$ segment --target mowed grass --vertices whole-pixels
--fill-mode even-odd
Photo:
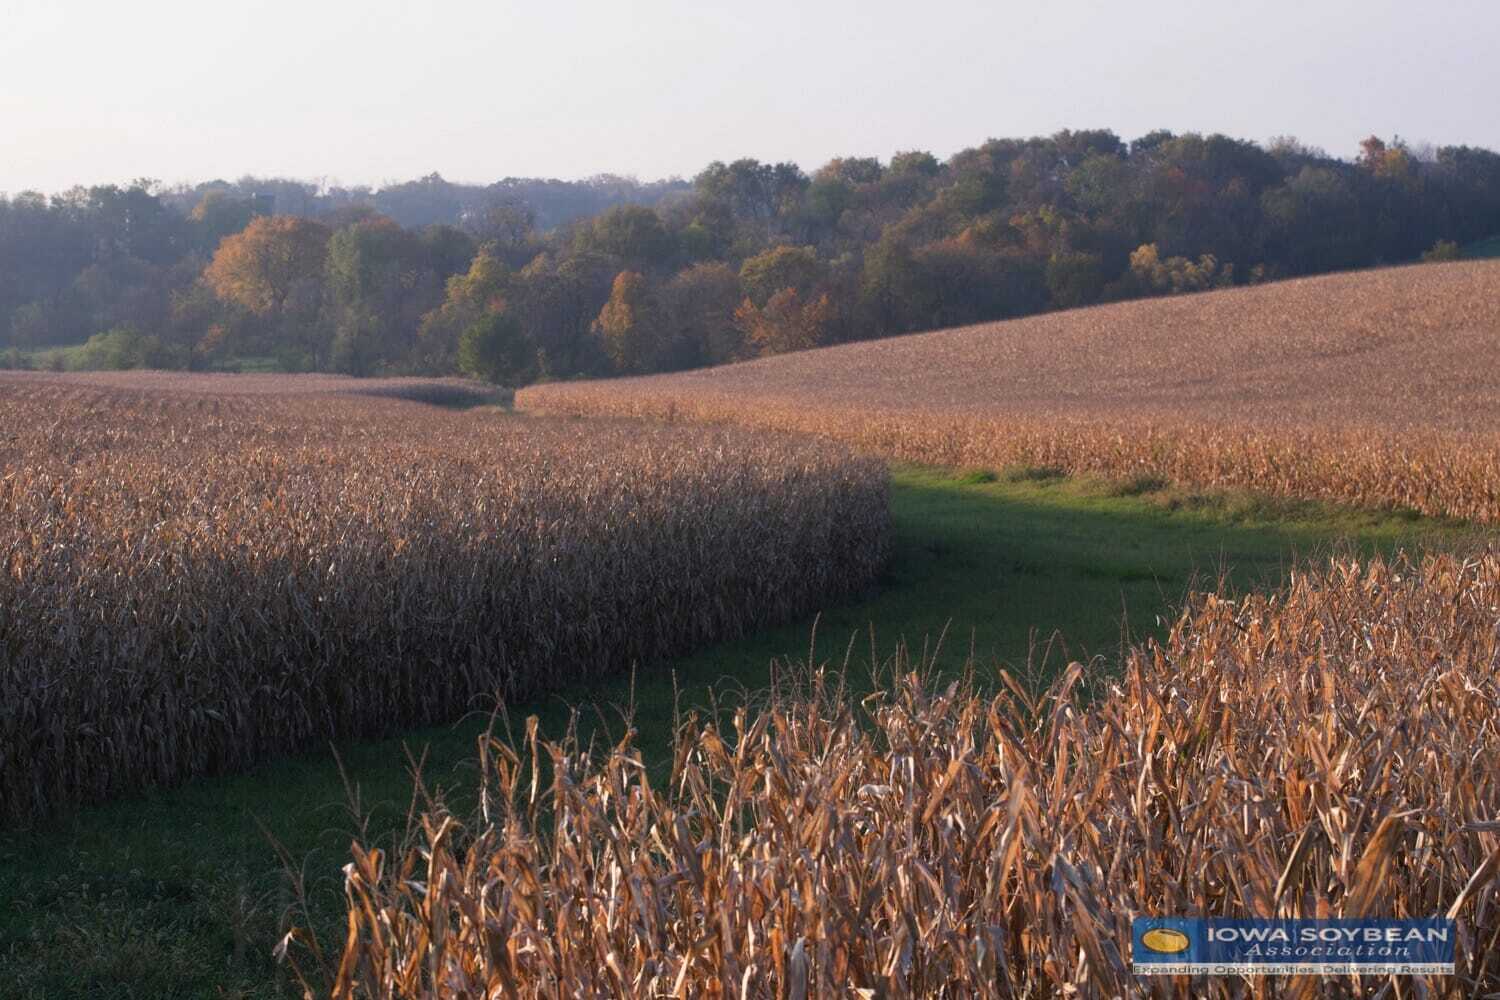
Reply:
[[[286,921],[314,924],[334,954],[342,943],[344,908],[340,875],[354,835],[371,844],[404,825],[411,791],[402,744],[423,761],[427,782],[456,788],[471,783],[475,741],[485,722],[418,731],[401,740],[341,746],[342,770],[359,795],[358,817],[345,808],[347,787],[332,753],[319,753],[268,764],[242,776],[195,783],[171,792],[104,806],[27,834],[0,836],[0,982],[7,997],[141,997],[280,996],[289,991],[269,953]],[[865,599],[825,611],[817,625],[816,657],[841,662],[851,647],[856,682],[874,650],[883,658],[902,640],[919,650],[946,629],[944,663],[958,663],[969,653],[1019,666],[1056,631],[1062,638],[1048,666],[1091,655],[1114,656],[1123,636],[1149,633],[1195,581],[1209,587],[1223,569],[1237,588],[1277,581],[1294,560],[1342,544],[1370,553],[1405,546],[1468,542],[1471,529],[1406,516],[1169,493],[1147,480],[1123,487],[1061,478],[1043,469],[997,476],[903,468],[894,473],[895,551],[879,590]],[[675,709],[735,702],[766,687],[773,658],[806,658],[813,626],[810,618],[668,663],[643,664],[635,680],[563,690],[539,704],[515,706],[514,719],[540,714],[544,731],[559,732],[576,706],[586,726],[604,723],[617,734],[628,705],[647,752],[660,755],[669,740]],[[267,834],[273,835],[306,875],[312,913],[289,912],[294,899]]]

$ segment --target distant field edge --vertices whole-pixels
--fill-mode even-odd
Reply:
[[[894,462],[1007,475],[1061,475],[1097,477],[1143,493],[1165,486],[1214,493],[1245,493],[1282,501],[1313,501],[1486,525],[1500,523],[1500,440],[1429,429],[1397,432],[1375,427],[1254,426],[1169,418],[988,415],[792,403],[778,398],[692,396],[665,391],[613,390],[608,382],[536,385],[517,392],[515,409],[534,416],[626,416],[658,421],[728,424],[811,434],[844,442],[864,452]]]
[[[148,369],[51,372],[0,368],[0,387],[18,390],[45,388],[162,394],[180,397],[362,397],[403,400],[453,409],[511,405],[512,390],[467,378],[407,376],[366,378],[328,373],[219,372],[194,372]]]
[[[1500,521],[1500,373],[1478,361],[1500,351],[1500,261],[1470,261],[1358,271],[1187,295],[1165,296],[779,354],[712,368],[606,381],[540,385],[519,392],[516,405],[526,412],[645,416],[671,420],[718,421],[818,433],[887,458],[963,468],[1038,467],[1124,479],[1159,479],[1194,490],[1238,490],[1488,523]]]

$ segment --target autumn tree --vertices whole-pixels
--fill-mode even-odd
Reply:
[[[204,274],[204,278],[220,299],[240,305],[258,316],[281,318],[294,303],[294,299],[309,289],[321,289],[325,258],[330,234],[327,228],[312,220],[291,216],[268,216],[254,219],[244,231],[227,237],[221,242]]]
[[[833,306],[827,294],[805,299],[795,288],[787,288],[775,294],[761,307],[747,297],[736,312],[735,318],[749,348],[755,353],[763,356],[813,348],[824,344],[833,315]]]
[[[813,247],[778,246],[745,260],[740,271],[740,281],[745,294],[758,306],[764,305],[775,294],[785,289],[794,289],[805,300],[826,276],[826,270]]]
[[[321,316],[329,229],[315,221],[291,216],[265,216],[254,219],[246,229],[222,240],[202,278],[220,300],[246,310],[269,328],[273,349],[280,353],[296,352],[303,358],[295,363],[322,369],[327,363],[331,338]]]
[[[1155,244],[1147,244],[1140,247],[1130,255],[1131,271],[1140,287],[1148,293],[1167,293],[1178,294],[1229,286],[1233,281],[1233,266],[1228,264],[1221,266],[1212,254],[1204,254],[1196,261],[1179,256],[1162,259]]]
[[[1371,135],[1361,142],[1361,153],[1358,164],[1378,177],[1393,180],[1407,180],[1413,172],[1414,159],[1406,143],[1397,137],[1389,144],[1377,136]]]
[[[593,325],[594,334],[601,339],[603,348],[615,371],[623,373],[637,373],[655,370],[659,367],[662,344],[661,315],[657,300],[646,279],[639,272],[623,271],[615,277],[609,300],[605,303]]]
[[[444,301],[423,316],[419,327],[418,336],[424,367],[439,371],[454,363],[460,338],[464,331],[488,314],[503,311],[507,306],[507,298],[514,286],[515,277],[512,271],[486,248],[475,255],[466,272],[447,278]]]

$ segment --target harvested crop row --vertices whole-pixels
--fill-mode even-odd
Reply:
[[[1272,495],[1414,510],[1430,515],[1500,523],[1500,370],[1475,362],[1500,350],[1500,262],[1370,271],[1171,299],[1142,301],[797,353],[727,367],[645,378],[532,386],[518,394],[516,405],[531,412],[631,416],[732,423],[816,433],[898,460],[980,467],[1035,465],[1118,478],[1151,477],[1195,488],[1251,490]]]
[[[1270,596],[1196,598],[1165,640],[1129,651],[1121,674],[1092,702],[1079,698],[1080,665],[1039,693],[1005,675],[993,695],[965,683],[930,691],[915,673],[857,707],[818,684],[721,725],[688,720],[680,731],[670,775],[654,774],[628,745],[594,762],[572,745],[489,746],[487,812],[468,828],[435,805],[400,856],[357,847],[347,874],[351,934],[341,967],[326,970],[336,996],[382,997],[607,995],[694,996],[1201,996],[1292,995],[1318,981],[1136,980],[1129,974],[1131,917],[1168,914],[1327,916],[1452,914],[1458,925],[1458,978],[1428,985],[1447,995],[1489,995],[1500,986],[1500,556],[1332,566]],[[532,755],[542,757],[551,793],[534,796]],[[1383,984],[1366,979],[1350,995],[1369,995]]]
[[[270,755],[340,737],[370,736],[454,718],[496,694],[512,698],[622,670],[818,606],[869,582],[884,558],[888,520],[884,470],[824,444],[738,431],[536,421],[451,413],[407,402],[341,397],[290,398],[148,393],[0,381],[0,822],[25,822],[60,808],[199,774],[239,769]]]

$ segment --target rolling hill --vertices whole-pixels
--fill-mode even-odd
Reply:
[[[1467,262],[1348,273],[1189,296],[1138,301],[809,351],[672,375],[531,387],[517,395],[522,410],[734,421],[821,433],[849,440],[897,459],[986,466],[1029,464],[1114,476],[1157,477],[1194,486],[1244,488],[1281,495],[1413,508],[1427,514],[1500,520],[1500,369],[1491,362],[1500,346],[1500,262]]]

